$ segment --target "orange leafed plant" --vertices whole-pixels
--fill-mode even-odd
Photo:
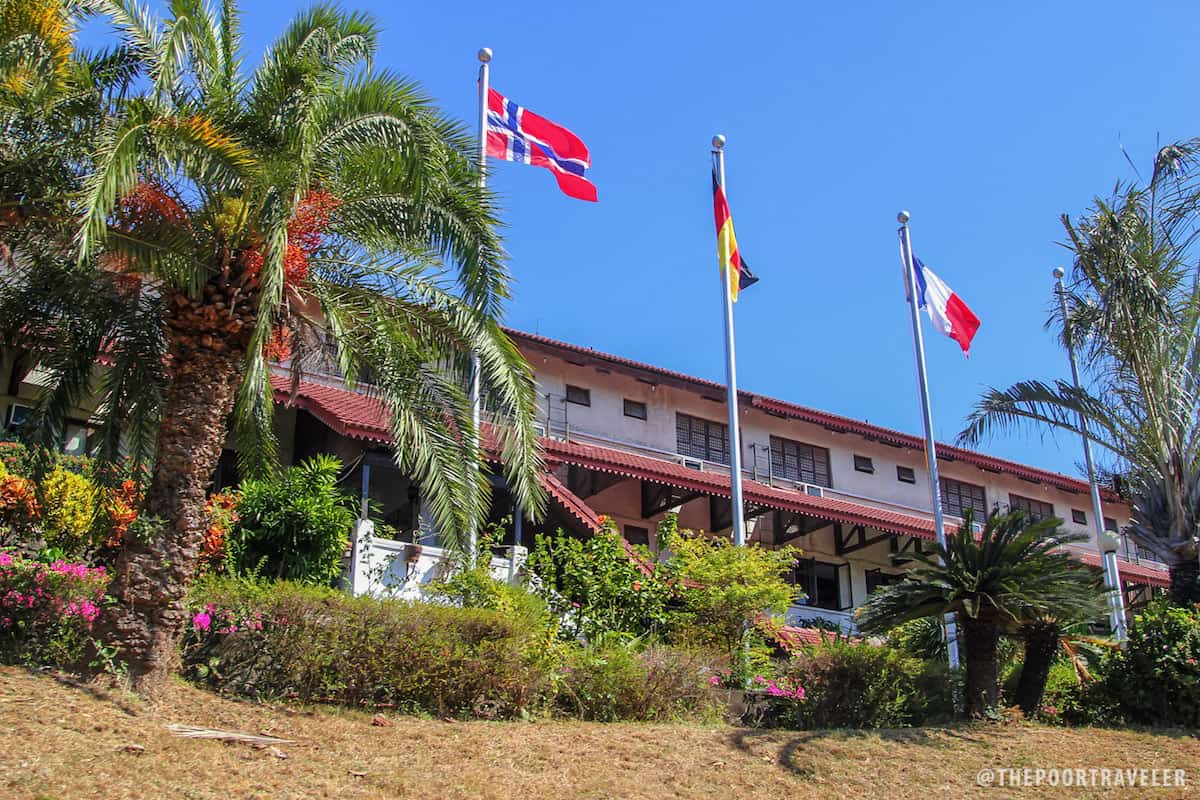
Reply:
[[[136,520],[138,515],[137,508],[141,498],[141,490],[133,480],[125,480],[119,488],[107,492],[104,501],[104,509],[109,516],[110,524],[110,532],[105,542],[105,547],[116,548],[120,546],[124,536],[130,525]]]
[[[225,554],[225,538],[231,527],[239,520],[236,510],[240,496],[232,491],[227,490],[210,496],[205,506],[205,512],[209,520],[201,547],[201,571],[206,570],[222,561]]]
[[[35,484],[27,478],[10,474],[4,474],[0,479],[0,514],[6,519],[16,518],[26,520],[30,520],[38,518],[41,512],[37,498]]]

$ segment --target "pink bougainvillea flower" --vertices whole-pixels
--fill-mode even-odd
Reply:
[[[198,631],[208,631],[211,626],[211,615],[206,611],[202,611],[195,614],[192,620],[193,628]]]

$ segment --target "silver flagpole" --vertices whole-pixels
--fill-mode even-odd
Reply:
[[[1102,554],[1103,574],[1107,592],[1110,626],[1118,643],[1123,645],[1127,638],[1127,630],[1123,596],[1116,554],[1118,546],[1117,537],[1107,532],[1104,527],[1103,507],[1092,456],[1085,415],[1081,412],[1077,415],[1090,488],[1096,543]],[[1053,274],[1064,326],[1064,333],[1073,384],[1077,391],[1081,388],[1069,324],[1066,291],[1063,284],[1064,270],[1055,267]]]
[[[490,62],[493,54],[491,48],[481,48],[477,54],[480,63],[479,76],[479,182],[480,189],[486,187],[488,94],[490,78]],[[481,402],[481,367],[478,352],[472,354],[472,366],[470,392],[475,450],[479,451],[482,419]],[[473,521],[468,531],[467,545],[469,562],[474,562],[477,546],[477,530]]]
[[[931,502],[937,542],[944,549],[946,545],[943,512],[940,495],[940,484],[930,402],[922,332],[920,323],[911,245],[908,223],[910,216],[906,210],[898,213],[902,246],[902,258],[904,270],[906,292],[909,303],[918,381],[925,437],[925,445],[930,483]],[[957,669],[959,665],[956,625],[953,614],[947,614],[944,620],[949,665],[951,669]]]
[[[742,460],[738,411],[733,312],[733,306],[730,288],[733,277],[726,264],[721,266],[720,277],[726,351],[725,349],[731,480],[731,511],[735,546],[745,545],[745,525],[742,492]],[[720,185],[725,192],[725,173],[724,148],[727,138],[719,133],[712,138],[713,152],[717,159]]]

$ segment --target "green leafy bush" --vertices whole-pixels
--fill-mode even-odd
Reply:
[[[563,621],[562,634],[567,639],[590,639],[612,632],[640,636],[663,633],[668,621],[667,605],[673,593],[667,577],[644,548],[635,550],[639,559],[632,558],[615,526],[608,521],[602,530],[586,540],[576,539],[561,533],[555,536],[538,535],[526,565],[533,576],[531,586]]]
[[[721,700],[709,685],[709,678],[714,672],[712,656],[698,651],[662,646],[643,647],[639,640],[610,634],[586,645],[572,647],[567,654],[555,704],[560,712],[583,720],[604,721],[626,720],[645,721],[666,721],[682,719],[714,719],[719,716]]]
[[[747,648],[761,643],[760,629],[771,624],[762,618],[782,613],[796,598],[797,590],[782,577],[794,566],[798,550],[788,547],[768,549],[755,545],[736,547],[729,540],[680,532],[669,535],[669,545],[674,552],[668,567],[677,578],[682,609],[672,615],[675,637],[694,645],[718,647],[730,657],[735,681],[751,676],[755,671],[746,657]]]
[[[781,672],[790,684],[805,687],[804,702],[788,704],[785,712],[775,720],[777,724],[798,728],[891,728],[922,724],[953,717],[953,687],[956,679],[942,665],[912,657],[892,647],[858,643],[831,637],[822,644],[805,648],[794,655]]]
[[[1120,709],[1102,686],[1092,679],[1081,681],[1071,661],[1064,657],[1056,661],[1052,666],[1049,674],[1041,708],[1038,715],[1041,721],[1074,725],[1114,725],[1121,724],[1123,717]]]
[[[356,501],[336,487],[342,463],[333,456],[320,455],[262,480],[247,480],[241,484],[236,521],[226,539],[229,570],[238,575],[258,574],[264,577],[324,585],[332,584],[341,574],[343,556],[355,518]]]
[[[1160,601],[1133,618],[1126,649],[1112,652],[1102,660],[1099,669],[1099,687],[1129,722],[1151,725],[1179,726],[1192,729],[1200,728],[1200,606],[1174,607]]]
[[[347,596],[333,590],[287,582],[265,583],[242,579],[209,579],[195,584],[190,596],[192,617],[184,648],[186,673],[222,691],[252,697],[270,696],[350,705],[383,705],[409,712],[497,717],[510,717],[537,710],[551,690],[556,668],[553,649],[544,632],[524,620],[488,610]]]
[[[559,620],[550,610],[543,598],[530,590],[525,583],[514,583],[494,577],[491,571],[491,559],[493,548],[501,542],[505,532],[503,526],[497,526],[493,529],[482,531],[479,536],[476,557],[469,563],[459,554],[452,555],[453,563],[448,575],[430,584],[428,590],[433,599],[443,600],[462,607],[487,609],[518,617],[545,631],[552,638],[559,628]]]
[[[90,478],[57,465],[42,480],[38,488],[42,511],[42,534],[47,544],[72,554],[84,553],[92,548],[100,514],[102,497],[100,490]]]

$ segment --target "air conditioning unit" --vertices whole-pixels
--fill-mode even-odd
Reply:
[[[686,468],[693,469],[699,471],[703,470],[703,462],[697,460],[685,459],[681,462]]]
[[[823,497],[823,488],[819,486],[805,484],[804,487],[805,493],[811,496],[819,497]]]

